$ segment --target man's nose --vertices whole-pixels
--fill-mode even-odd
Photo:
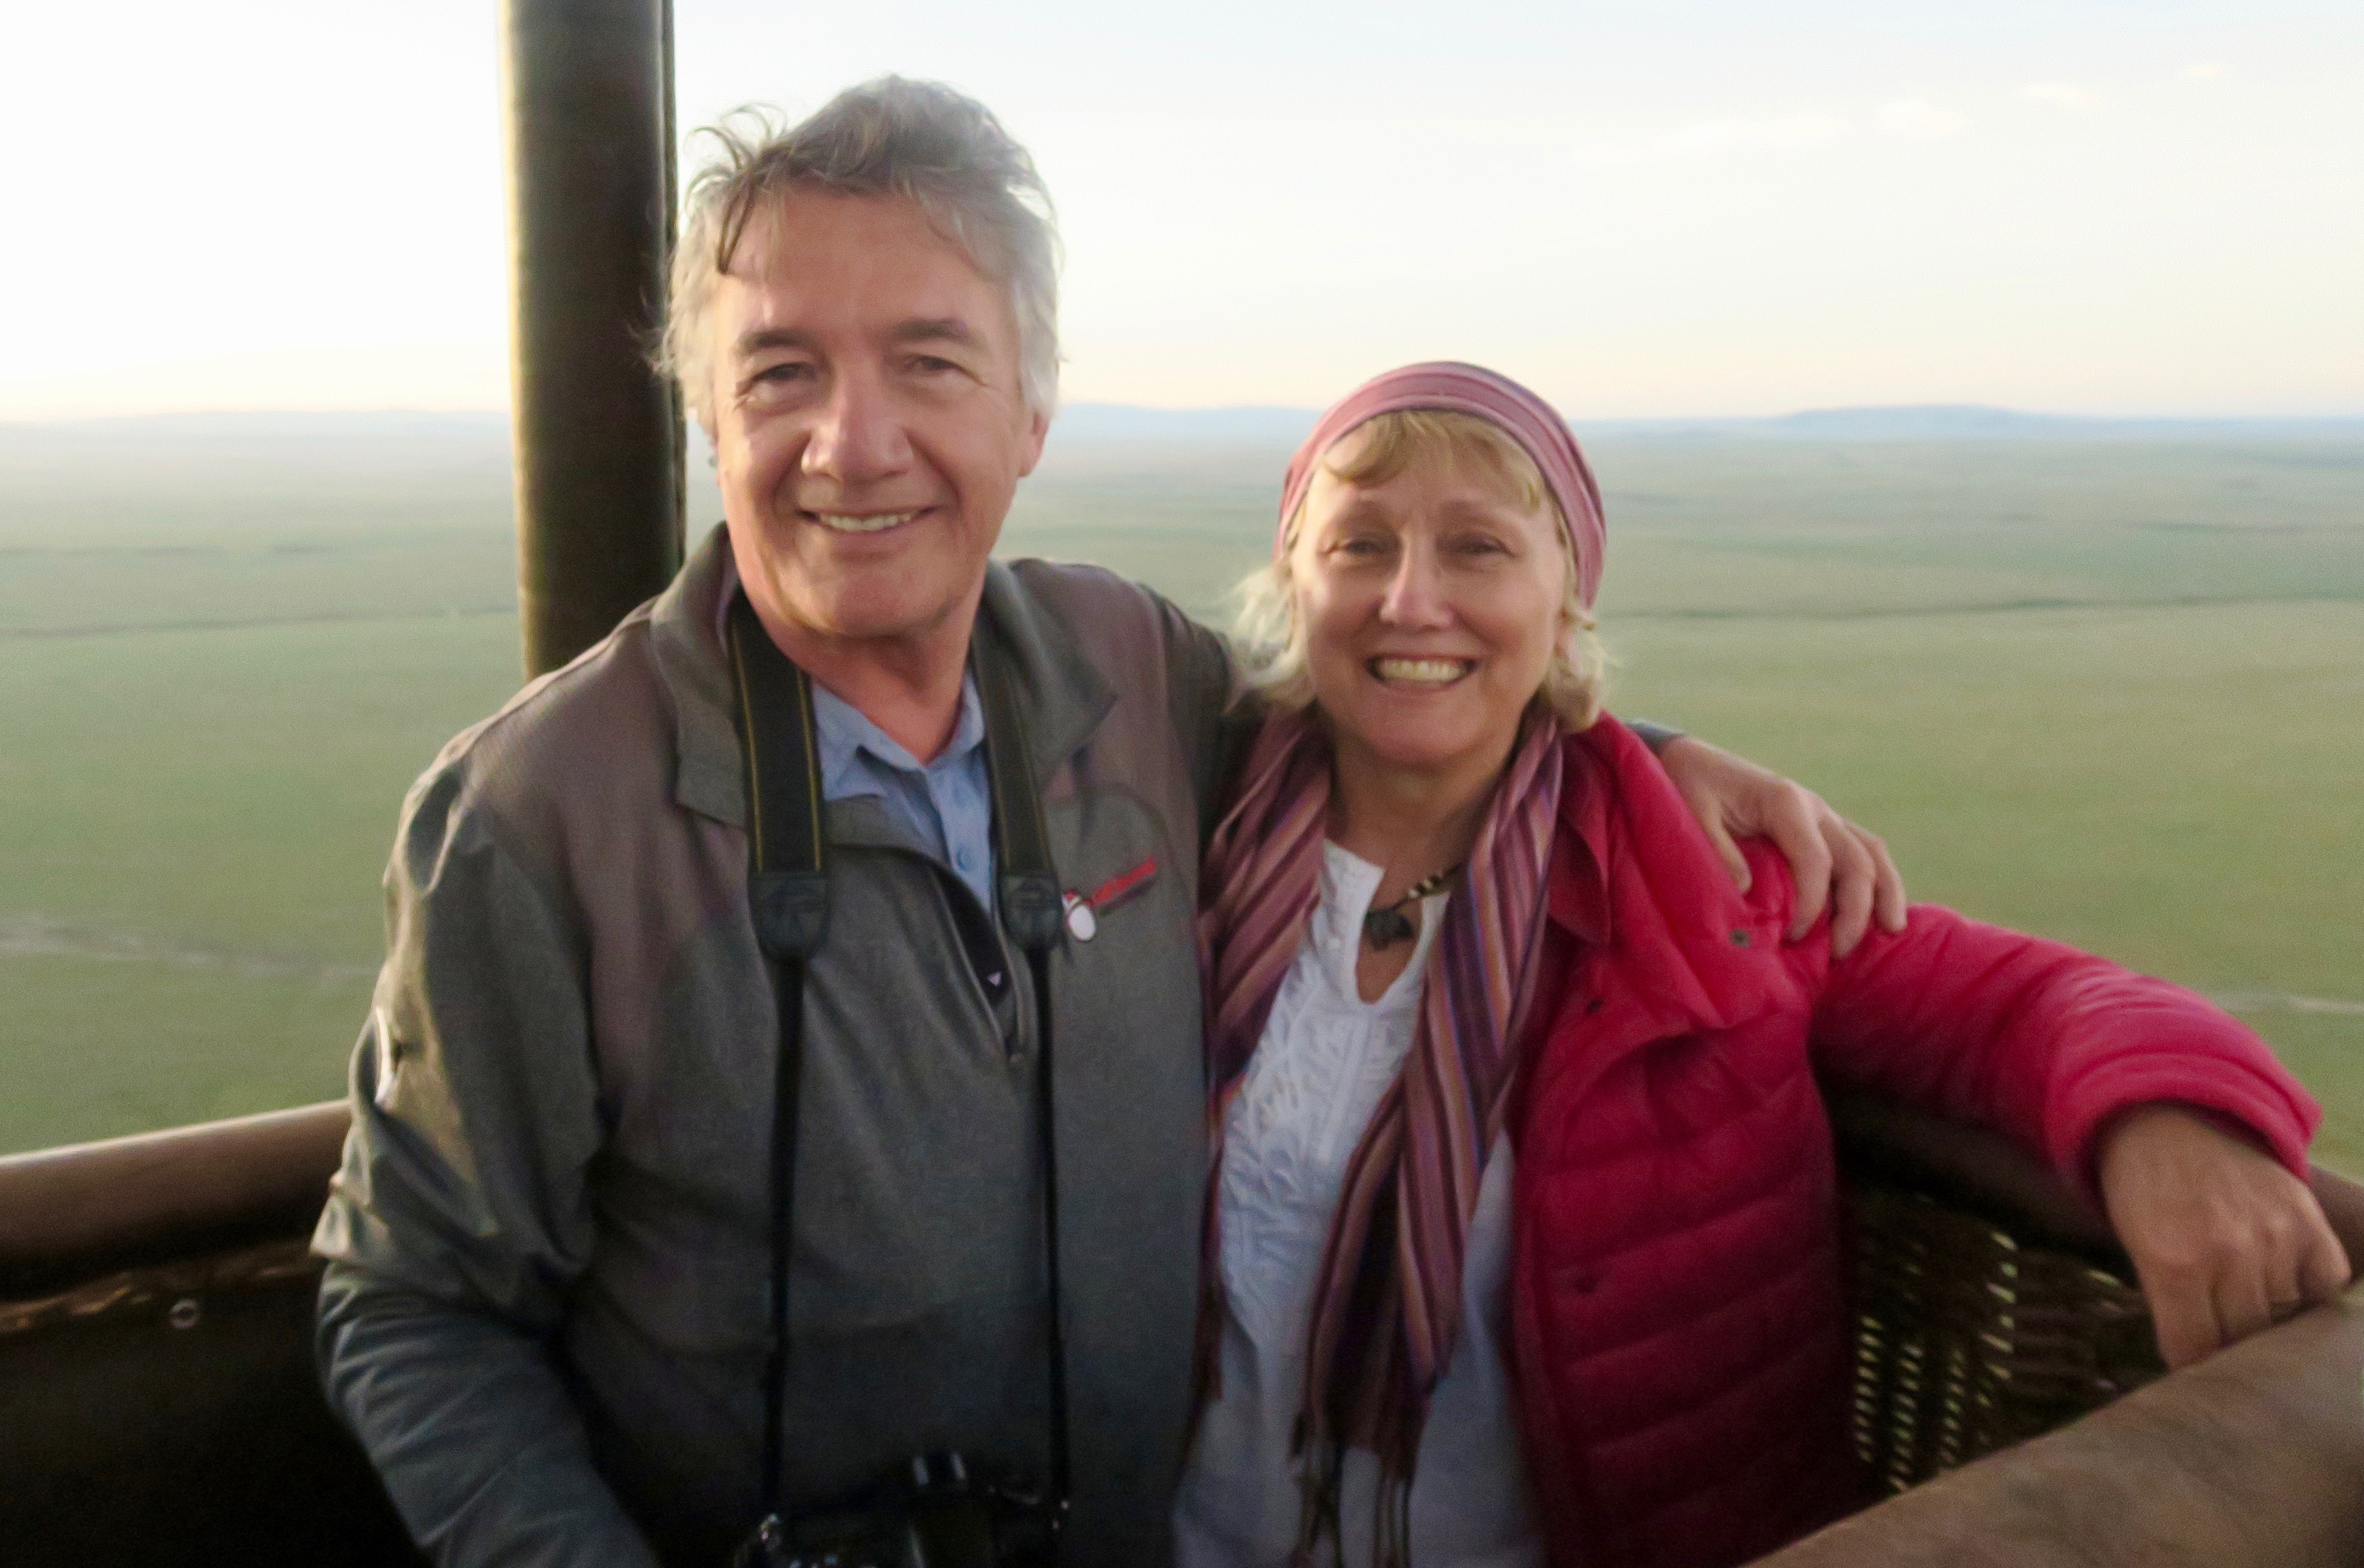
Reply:
[[[909,463],[910,448],[899,413],[876,379],[857,374],[836,375],[805,449],[800,467],[805,473],[831,479],[842,485],[853,485],[896,473]]]
[[[1450,624],[1451,613],[1433,551],[1416,545],[1404,550],[1390,579],[1381,606],[1382,618],[1389,624],[1407,628],[1432,628]]]

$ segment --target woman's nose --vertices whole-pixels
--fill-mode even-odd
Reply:
[[[1443,591],[1442,578],[1431,551],[1416,548],[1405,550],[1390,580],[1381,606],[1381,617],[1389,624],[1411,628],[1427,628],[1450,624],[1451,611]]]

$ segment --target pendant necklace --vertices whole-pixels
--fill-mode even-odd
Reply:
[[[1375,951],[1384,951],[1398,941],[1414,939],[1418,929],[1403,909],[1444,889],[1463,868],[1465,862],[1433,873],[1414,884],[1401,897],[1387,905],[1372,907],[1363,917],[1363,937]]]

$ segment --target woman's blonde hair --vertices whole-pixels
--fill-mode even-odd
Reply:
[[[1563,555],[1565,591],[1560,611],[1562,627],[1538,695],[1570,731],[1589,728],[1602,710],[1607,683],[1607,661],[1591,616],[1579,597],[1578,563],[1565,518],[1534,462],[1510,435],[1488,420],[1462,413],[1407,409],[1380,415],[1356,428],[1320,460],[1320,468],[1339,481],[1356,485],[1383,485],[1419,462],[1439,462],[1487,473],[1501,482],[1508,498],[1528,511],[1549,509]],[[1284,528],[1281,547],[1273,562],[1244,578],[1237,590],[1243,605],[1235,628],[1246,685],[1274,707],[1293,712],[1310,706],[1315,699],[1307,662],[1305,629],[1297,606],[1293,565],[1304,515],[1302,499]]]

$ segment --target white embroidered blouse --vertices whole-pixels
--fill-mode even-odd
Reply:
[[[1377,1002],[1362,1001],[1355,978],[1363,917],[1382,878],[1381,869],[1325,842],[1319,904],[1228,1113],[1219,1194],[1220,1262],[1227,1305],[1221,1346],[1221,1396],[1206,1410],[1180,1488],[1175,1518],[1177,1568],[1279,1568],[1298,1542],[1302,1496],[1289,1443],[1303,1386],[1304,1348],[1313,1285],[1349,1158],[1412,1042],[1426,961],[1444,915],[1445,894],[1424,899],[1418,945],[1405,972]],[[1465,1268],[1463,1329],[1434,1396],[1420,1444],[1410,1499],[1411,1556],[1415,1568],[1535,1568],[1544,1559],[1521,1460],[1506,1352],[1511,1161],[1505,1139],[1490,1151],[1473,1220]],[[1349,1451],[1342,1478],[1340,1520],[1344,1564],[1371,1562],[1377,1462],[1366,1451]]]

